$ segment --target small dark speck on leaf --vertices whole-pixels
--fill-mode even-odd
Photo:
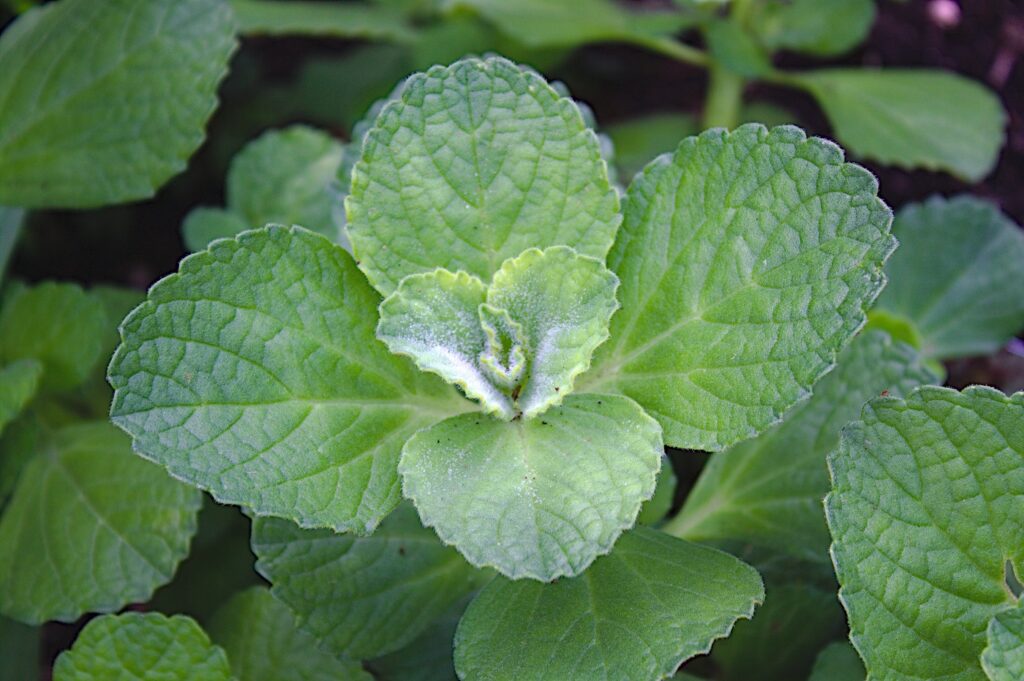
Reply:
[[[404,546],[400,546],[398,550],[399,554],[403,556],[404,556],[406,552]]]
[[[881,392],[881,396],[889,396],[890,392],[886,389]]]

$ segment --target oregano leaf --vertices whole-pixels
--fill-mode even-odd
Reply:
[[[422,633],[434,619],[490,578],[490,574],[472,568],[452,549],[443,545],[432,532],[422,527],[410,505],[402,504],[385,520],[374,534],[364,537],[335,534],[328,530],[303,530],[292,523],[276,518],[256,518],[253,524],[252,547],[258,558],[257,570],[272,583],[272,593],[295,612],[300,627],[313,635],[327,651],[357,659],[379,656],[401,648]]]
[[[53,670],[54,681],[108,681],[115,678],[121,681],[231,681],[232,677],[225,652],[211,643],[208,636],[193,619],[183,616],[168,617],[162,614],[130,612],[118,615],[106,615],[91,620],[82,630],[72,647],[58,657]]]
[[[865,321],[865,308],[883,287],[882,264],[896,244],[889,233],[891,213],[877,197],[876,179],[862,168],[844,162],[840,148],[788,125],[771,129],[751,123],[729,133],[718,128],[684,140],[674,154],[654,161],[630,184],[624,222],[607,262],[622,282],[618,294],[622,308],[612,320],[610,340],[598,349],[592,370],[580,379],[579,391],[620,392],[634,399],[662,424],[668,445],[715,451],[752,436],[781,419],[786,410],[809,394],[811,386],[833,366],[835,356]]]
[[[1019,572],[1024,560],[1024,392],[1007,397],[994,389],[976,386],[960,392],[945,388],[922,387],[903,399],[882,396],[867,404],[860,419],[844,429],[839,449],[829,458],[834,488],[825,501],[828,523],[834,540],[832,552],[841,589],[839,595],[849,615],[851,639],[865,661],[870,678],[885,681],[944,678],[959,681],[985,681],[979,656],[986,644],[986,630],[992,617],[1017,604],[1004,579],[1007,560]]]
[[[627,397],[599,395],[573,395],[538,418],[501,421],[479,414],[462,414],[417,432],[404,446],[400,465],[404,495],[415,503],[422,520],[446,542],[454,545],[473,565],[493,567],[510,578],[528,577],[544,581],[582,572],[596,557],[609,551],[622,531],[633,525],[642,503],[653,494],[663,448],[658,425]]]
[[[176,477],[210,491],[220,502],[244,505],[256,513],[282,516],[306,526],[327,526],[341,530],[371,531],[400,499],[396,464],[404,440],[421,427],[472,406],[436,378],[418,371],[407,360],[393,355],[374,336],[379,297],[369,286],[348,253],[325,238],[300,228],[271,227],[215,242],[208,250],[185,259],[178,272],[152,287],[147,300],[122,324],[122,343],[112,361],[108,376],[115,390],[111,415],[115,423],[134,437],[136,452],[166,467]]]
[[[981,662],[986,674],[991,681],[1013,681],[1024,678],[1024,607],[1018,602],[1016,607],[997,613],[988,624],[987,637],[988,644],[981,654]]]
[[[162,469],[131,454],[128,438],[104,421],[69,425],[40,440],[41,450],[26,463],[0,521],[0,611],[23,622],[38,623],[54,619],[70,623],[86,612],[114,612],[128,603],[147,601],[157,587],[170,581],[179,562],[187,555],[190,540],[195,531],[200,497],[196,491],[168,476]]]
[[[765,594],[758,572],[727,553],[681,540],[648,528],[638,528],[623,535],[611,553],[596,560],[583,575],[546,584],[530,580],[511,581],[499,577],[485,587],[468,608],[456,632],[455,662],[460,678],[527,681],[546,679],[593,679],[655,681],[671,675],[682,662],[709,649],[714,640],[727,635],[738,618],[749,618]]]
[[[274,598],[266,587],[257,586],[239,592],[215,612],[208,626],[211,638],[224,649],[236,678],[246,681],[279,681],[283,679],[300,679],[304,681],[372,681],[373,677],[363,670],[358,661],[332,655],[318,648],[314,636],[296,627],[295,617],[288,607]]]
[[[0,37],[0,203],[29,207],[87,208],[150,197],[167,179],[184,170],[187,159],[203,141],[205,124],[217,105],[216,90],[236,46],[233,16],[221,0],[63,0],[26,11]]]
[[[363,142],[361,159],[353,169],[351,191],[346,200],[349,236],[357,259],[373,285],[387,296],[404,276],[435,269],[463,270],[487,282],[504,261],[527,249],[569,244],[582,254],[603,259],[619,226],[618,195],[610,184],[596,135],[587,127],[575,103],[557,94],[543,79],[500,57],[484,59],[469,58],[410,77],[397,100],[385,106]]]

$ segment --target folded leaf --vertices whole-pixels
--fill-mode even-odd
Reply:
[[[473,569],[455,551],[439,542],[432,532],[422,527],[410,505],[403,504],[368,538],[334,534],[328,530],[304,530],[287,521],[271,518],[257,518],[253,525],[252,547],[258,557],[257,570],[271,582],[273,594],[295,611],[300,627],[314,635],[324,648],[334,653],[358,659],[373,657],[398,650],[421,634],[432,621],[490,578],[490,574]]]
[[[27,11],[0,38],[0,203],[30,207],[86,208],[150,197],[169,178],[185,169],[186,161],[204,140],[204,126],[217,105],[216,90],[236,46],[232,13],[221,0],[64,0]]]
[[[475,413],[453,417],[416,433],[405,445],[400,464],[405,496],[413,500],[425,525],[434,527],[441,539],[454,545],[473,565],[494,567],[510,578],[528,577],[544,581],[582,572],[598,556],[608,552],[621,532],[633,524],[643,501],[652,496],[663,449],[658,425],[633,402],[620,396],[573,395],[538,418],[504,422]]]
[[[258,514],[278,515],[305,525],[369,532],[400,500],[396,463],[403,443],[417,429],[471,406],[436,378],[418,371],[407,360],[393,355],[374,336],[378,298],[345,250],[302,228],[272,227],[214,243],[209,250],[185,259],[179,272],[153,286],[146,301],[122,324],[122,342],[111,363],[109,378],[115,389],[112,420],[134,437],[138,453],[165,466],[174,476],[211,492],[219,501],[246,506]]]
[[[18,415],[35,394],[42,371],[42,364],[35,360],[28,359],[16,361],[0,369],[0,434],[6,425]]]
[[[1004,141],[1006,115],[998,98],[982,84],[950,72],[921,69],[874,69],[818,69],[801,75],[793,81],[811,92],[828,115],[838,139],[858,156],[902,167],[947,171],[964,180],[977,182],[992,170]]]
[[[42,443],[44,449],[26,464],[0,522],[0,612],[30,624],[56,619],[70,623],[86,612],[114,612],[129,603],[148,601],[156,587],[170,581],[179,562],[187,555],[200,503],[200,494],[130,452],[128,439],[106,422],[94,422],[64,427]]]
[[[822,500],[830,488],[826,458],[839,442],[840,428],[858,417],[865,402],[886,392],[900,397],[919,385],[934,382],[936,377],[922,365],[921,357],[905,344],[891,342],[886,334],[876,331],[859,335],[839,356],[836,369],[817,384],[809,400],[795,407],[783,423],[753,439],[711,457],[680,512],[664,529],[668,532],[693,541],[733,541],[823,565],[832,572],[828,549],[830,540],[823,513]]]
[[[546,679],[598,679],[638,681],[656,681],[672,674],[683,661],[709,650],[713,641],[728,634],[737,618],[749,618],[764,595],[758,572],[730,555],[643,527],[624,534],[611,554],[600,558],[582,575],[548,584],[527,580],[511,581],[496,577],[469,606],[456,633],[455,663],[461,678],[527,681]]]
[[[107,615],[91,620],[82,630],[71,649],[64,652],[57,659],[53,672],[54,681],[107,681],[115,678],[121,681],[231,681],[232,677],[225,652],[213,644],[195,621],[185,616],[168,617],[158,613],[140,613],[130,612],[119,615]]]
[[[595,133],[587,128],[578,108],[571,100],[558,95],[543,79],[502,58],[468,58],[446,67],[436,66],[407,80],[399,100],[386,105],[363,142],[362,157],[353,170],[351,192],[346,201],[349,236],[361,267],[378,290],[389,295],[404,276],[435,269],[463,270],[487,282],[504,261],[531,247],[568,245],[585,255],[604,258],[619,222],[618,195],[610,185]]]
[[[981,652],[981,663],[990,681],[1018,681],[1024,677],[1024,607],[1019,604],[1015,607],[996,614],[990,622],[987,631],[988,646]]]
[[[819,138],[808,139],[796,127],[782,126],[769,130],[752,123],[730,133],[717,129],[683,141],[673,156],[661,156],[632,181],[625,208],[625,219],[607,263],[622,281],[618,294],[622,309],[612,320],[611,339],[597,350],[592,371],[580,378],[578,391],[620,392],[638,401],[663,426],[667,445],[716,451],[755,434],[780,420],[785,411],[809,394],[811,386],[833,366],[835,356],[864,322],[866,307],[883,286],[882,264],[895,245],[889,233],[891,213],[877,197],[877,182],[865,169],[844,162],[841,149]]]
[[[1016,603],[1003,574],[1008,560],[1019,574],[1024,558],[1024,392],[1008,397],[990,388],[972,387],[962,392],[936,387],[923,387],[904,399],[879,398],[866,405],[861,420],[844,428],[840,449],[829,458],[834,486],[826,501],[827,518],[834,540],[832,551],[841,588],[840,596],[849,615],[851,639],[865,661],[871,678],[886,681],[939,678],[960,681],[984,681],[985,677],[979,657],[985,645],[985,632],[992,617]]]
[[[900,247],[886,265],[889,283],[869,317],[872,323],[885,327],[886,320],[893,318],[911,326],[911,335],[927,357],[939,360],[994,352],[1024,327],[1024,253],[1024,232],[992,204],[966,196],[949,199],[934,197],[923,203],[909,205],[899,212],[893,226],[893,232],[900,242]]]
[[[300,679],[304,681],[372,681],[372,677],[355,661],[335,656],[319,649],[312,635],[296,627],[295,617],[288,607],[275,599],[265,587],[252,587],[235,595],[215,613],[208,626],[211,637],[227,654],[231,669],[237,678],[246,681],[280,681],[284,679]]]

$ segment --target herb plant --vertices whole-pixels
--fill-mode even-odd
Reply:
[[[52,665],[55,681],[125,679],[276,680],[626,679],[1007,680],[1024,676],[1024,612],[1019,605],[1024,515],[1024,393],[940,387],[950,360],[997,351],[1024,327],[1024,233],[990,203],[966,196],[907,205],[893,218],[870,171],[847,161],[838,145],[788,125],[738,124],[743,83],[758,77],[816,92],[842,139],[862,156],[979,177],[989,170],[1001,138],[1002,110],[981,87],[950,75],[842,70],[782,74],[768,60],[776,49],[838,54],[861,41],[874,13],[870,2],[679,2],[679,9],[640,13],[600,0],[577,5],[560,1],[316,3],[267,0],[59,0],[25,12],[0,38],[0,200],[0,256],[0,276],[29,208],[91,208],[148,197],[178,172],[201,141],[238,34],[356,35],[398,45],[412,61],[503,46],[513,53],[611,40],[628,42],[710,67],[709,130],[680,139],[620,187],[613,148],[587,107],[533,69],[499,56],[448,58],[402,81],[353,125],[347,145],[308,124],[272,130],[246,145],[229,164],[223,206],[198,205],[182,221],[189,257],[144,295],[116,287],[6,281],[0,313],[0,679],[35,677],[42,624],[94,614]],[[926,105],[933,87],[963,90],[956,117]],[[691,485],[672,465],[697,453],[713,453]],[[669,37],[690,25],[702,33],[707,53]],[[443,46],[455,25],[476,43]],[[974,136],[934,135],[938,123]],[[899,118],[880,135],[877,118]]]

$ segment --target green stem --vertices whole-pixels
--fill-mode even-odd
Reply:
[[[745,79],[722,65],[715,63],[710,66],[709,73],[709,88],[706,100],[703,122],[704,128],[721,127],[729,129],[735,128],[739,123]]]
[[[650,37],[636,36],[631,41],[635,44],[646,48],[679,61],[693,65],[708,67],[711,61],[707,54],[700,50],[668,37]]]

